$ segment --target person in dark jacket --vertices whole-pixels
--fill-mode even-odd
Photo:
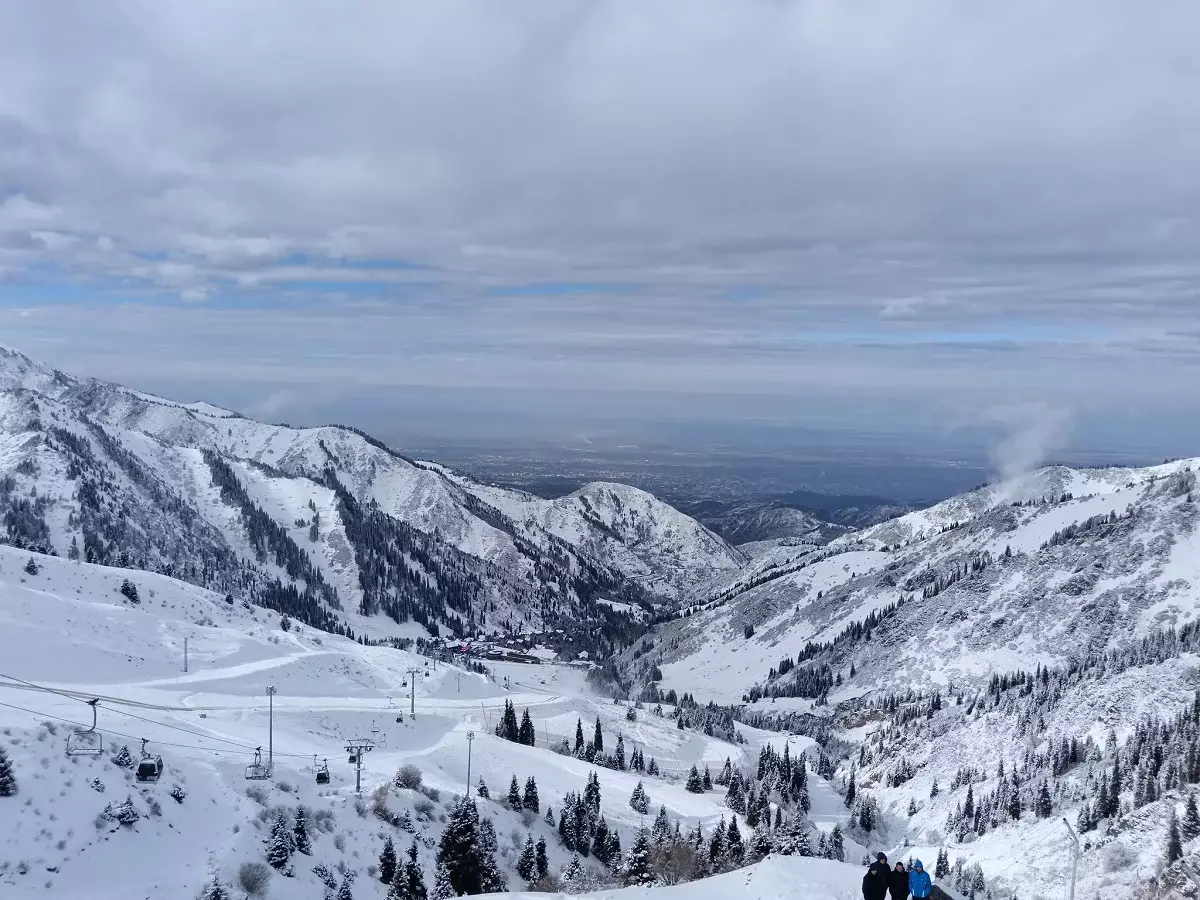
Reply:
[[[932,882],[930,876],[923,868],[923,863],[919,859],[914,861],[913,866],[909,873],[909,890],[915,900],[927,900],[932,894]]]
[[[909,874],[905,869],[903,862],[897,862],[894,869],[890,874],[889,881],[889,892],[891,896],[891,900],[907,900],[909,893]]]
[[[890,884],[890,874],[887,858],[884,853],[879,853],[875,862],[871,864],[864,877],[862,884],[862,891],[864,900],[886,900]]]

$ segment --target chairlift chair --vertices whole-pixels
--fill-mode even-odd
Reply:
[[[157,783],[164,769],[162,757],[157,755],[152,756],[146,751],[147,740],[143,738],[142,743],[141,757],[136,770],[136,778],[138,782]]]
[[[255,749],[254,763],[246,767],[245,776],[246,780],[265,780],[271,777],[271,768],[262,762],[261,746]]]
[[[91,727],[86,729],[77,729],[67,736],[66,750],[67,756],[100,755],[103,751],[103,744],[102,733],[96,730],[98,699],[91,699],[88,703],[92,710],[93,720]]]
[[[317,768],[315,780],[318,785],[326,785],[330,783],[330,775],[327,758],[323,764],[323,765]]]

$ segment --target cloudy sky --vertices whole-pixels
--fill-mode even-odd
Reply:
[[[724,2],[454,2],[10,2],[0,2],[0,341],[66,369],[294,422],[346,419],[403,443],[433,436],[651,434],[663,423],[839,429],[930,439],[986,427],[1044,432],[1046,443],[1120,454],[1200,453],[1200,52],[1200,8],[1189,2]]]

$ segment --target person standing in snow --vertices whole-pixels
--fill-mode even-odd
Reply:
[[[894,869],[890,874],[889,881],[889,892],[891,896],[891,900],[907,900],[910,891],[909,882],[909,874],[905,869],[903,862],[897,862]]]
[[[862,889],[864,900],[886,900],[889,891],[891,874],[889,870],[886,854],[882,853],[877,854],[876,861],[871,864],[863,878]]]
[[[908,874],[908,890],[916,900],[926,900],[931,896],[932,884],[930,876],[923,868],[922,862],[918,859],[914,861],[911,871]]]

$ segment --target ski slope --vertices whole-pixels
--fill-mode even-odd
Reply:
[[[305,804],[315,817],[312,859],[300,859],[290,880],[273,874],[269,897],[320,897],[324,886],[311,870],[318,863],[357,872],[353,896],[383,898],[387,888],[367,873],[391,833],[400,852],[415,838],[429,885],[446,804],[483,778],[494,800],[481,802],[481,813],[494,819],[500,844],[498,859],[514,890],[524,885],[513,869],[527,833],[546,838],[553,872],[569,861],[554,828],[499,804],[512,778],[536,777],[542,807],[558,807],[565,792],[582,790],[590,771],[599,773],[603,814],[626,846],[662,805],[684,829],[728,817],[723,789],[697,795],[684,791],[682,781],[691,764],[721,766],[726,757],[750,767],[763,744],[782,737],[746,728],[747,743],[738,746],[686,730],[643,709],[631,723],[625,705],[588,695],[581,671],[563,666],[498,663],[491,678],[399,650],[365,646],[301,626],[282,631],[279,616],[152,573],[92,565],[0,547],[0,738],[14,764],[20,794],[0,800],[0,896],[126,900],[140,895],[191,900],[214,871],[234,885],[241,862],[261,860],[273,808]],[[638,747],[662,766],[662,778],[605,769],[546,748],[572,735],[580,718],[590,739],[597,716],[610,743],[621,733],[628,754]],[[537,731],[535,748],[511,743],[492,734],[507,701],[529,710]],[[136,759],[144,737],[149,754],[162,756],[166,771],[157,784],[140,784],[111,757],[125,745]],[[99,698],[98,721],[105,752],[96,758],[65,755],[68,734],[91,724],[90,698]],[[746,882],[749,896],[766,896],[778,879],[793,876],[797,860],[739,872],[722,885]],[[803,869],[821,890],[853,886],[855,868],[805,859]],[[419,766],[425,788],[439,799],[389,786],[401,765]],[[363,757],[361,801],[344,747],[361,738],[376,746]],[[410,813],[412,835],[386,825],[374,814],[375,792],[393,813]],[[817,827],[833,827],[839,804],[829,788],[826,802],[814,789]],[[258,748],[275,763],[270,780],[249,782],[243,777]],[[101,818],[105,807],[128,799],[141,817],[130,826]],[[651,798],[650,816],[642,817],[627,802],[639,779]],[[316,785],[314,763],[329,762],[331,784]],[[136,586],[140,602],[133,604],[119,589],[126,579]],[[801,738],[791,745],[795,754],[809,742]],[[39,571],[24,571],[32,557]]]

